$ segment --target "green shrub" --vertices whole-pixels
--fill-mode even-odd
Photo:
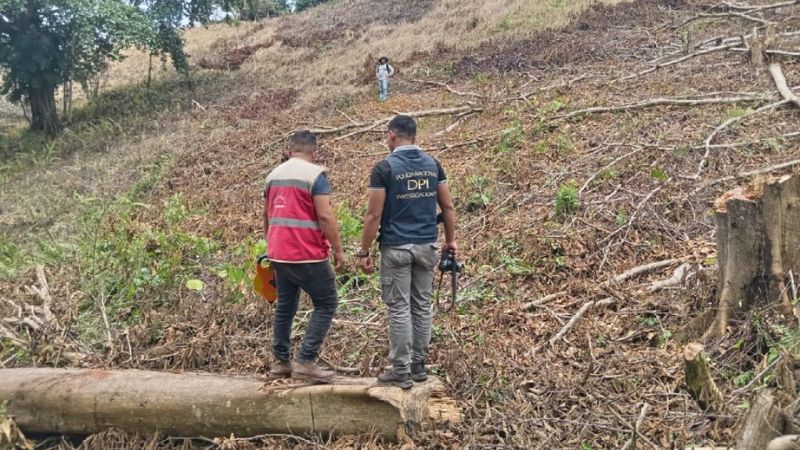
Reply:
[[[560,220],[564,220],[568,217],[576,212],[579,206],[578,192],[576,184],[573,180],[560,186],[557,192],[555,200],[555,214]]]
[[[81,232],[79,252],[83,299],[79,307],[78,330],[89,344],[98,344],[102,338],[102,310],[105,309],[111,328],[133,325],[139,321],[143,303],[165,304],[169,299],[169,294],[190,279],[196,278],[202,268],[202,261],[216,251],[217,245],[209,239],[188,234],[180,228],[180,222],[190,214],[179,195],[165,199],[159,215],[153,206],[136,202],[126,197],[111,203],[104,203],[92,198],[84,199],[80,223]],[[143,215],[148,217],[142,221],[136,219]]]

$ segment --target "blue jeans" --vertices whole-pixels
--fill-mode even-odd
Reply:
[[[379,80],[380,95],[379,99],[382,100],[387,100],[388,98],[388,80]]]
[[[273,340],[273,354],[278,360],[286,362],[291,361],[291,336],[292,324],[298,307],[300,288],[308,293],[312,300],[314,307],[297,359],[299,363],[314,362],[318,356],[319,351],[331,325],[338,303],[335,276],[329,261],[315,263],[304,263],[296,264],[272,262],[278,291],[278,298],[275,313]]]

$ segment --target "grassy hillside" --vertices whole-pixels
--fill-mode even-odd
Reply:
[[[468,264],[459,302],[451,313],[436,313],[431,362],[465,412],[465,422],[414,437],[422,447],[619,448],[625,445],[644,405],[650,405],[639,431],[657,447],[732,444],[744,406],[731,392],[749,381],[796,337],[777,322],[756,317],[739,323],[734,335],[711,350],[728,404],[718,415],[704,414],[682,389],[681,332],[689,320],[713,305],[716,267],[712,206],[719,193],[753,178],[747,172],[786,162],[790,172],[799,154],[796,107],[761,108],[779,99],[771,78],[738,50],[702,51],[723,38],[748,33],[752,25],[740,18],[703,18],[684,23],[706,9],[689,1],[651,0],[608,4],[586,1],[403,1],[343,0],[294,16],[254,24],[218,25],[186,32],[187,45],[197,67],[190,83],[160,69],[151,87],[144,86],[150,59],[136,53],[109,71],[104,96],[79,108],[65,135],[49,142],[14,128],[0,136],[0,299],[0,314],[13,319],[19,305],[40,303],[28,288],[37,285],[36,265],[44,268],[58,321],[35,329],[12,319],[1,328],[17,338],[0,340],[0,361],[4,366],[63,365],[249,373],[264,372],[269,362],[270,311],[248,288],[253,257],[261,251],[261,186],[267,171],[279,161],[287,132],[302,127],[344,131],[324,133],[321,157],[330,174],[346,247],[354,251],[360,232],[369,168],[385,155],[382,128],[368,125],[392,114],[463,108],[464,114],[430,114],[420,119],[420,143],[445,164],[456,199],[460,244]],[[364,376],[374,376],[387,361],[386,311],[379,299],[379,279],[356,274],[353,266],[340,280],[340,314],[323,351],[325,361]],[[652,294],[645,289],[652,281],[669,278],[677,263],[614,284],[606,281],[633,267],[673,258],[690,263],[693,276],[683,284]],[[399,70],[389,103],[377,103],[372,71],[377,56],[388,55]],[[797,31],[799,6],[758,13],[777,23],[776,34]],[[324,443],[334,448],[388,446],[370,435]],[[800,83],[800,63],[789,58],[779,59],[791,85]],[[612,305],[591,309],[569,329],[563,328],[587,302],[607,299]],[[256,442],[257,448],[292,447],[297,443],[278,438]],[[780,38],[781,49],[800,48],[797,34]],[[188,289],[188,280],[202,280],[202,291]],[[728,120],[730,124],[705,143],[713,130]]]

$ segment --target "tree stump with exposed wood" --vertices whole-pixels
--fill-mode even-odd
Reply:
[[[690,394],[704,411],[720,411],[724,404],[723,397],[720,391],[713,380],[709,366],[703,350],[702,344],[694,342],[689,344],[684,347],[684,362],[685,380],[687,388]]]
[[[790,273],[796,278],[800,268],[800,175],[788,175],[782,177],[758,181],[751,186],[736,189],[725,194],[715,203],[717,252],[719,268],[718,293],[718,309],[715,320],[704,336],[704,340],[726,334],[731,319],[742,315],[755,306],[777,302],[786,315],[793,314],[793,306],[790,297],[792,281]]]

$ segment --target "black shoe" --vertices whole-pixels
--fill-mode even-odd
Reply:
[[[399,387],[403,389],[408,389],[413,386],[413,382],[410,374],[397,374],[392,370],[379,375],[377,378],[379,384],[386,385],[390,385]]]
[[[427,380],[427,374],[425,364],[425,360],[420,362],[411,364],[411,379],[416,382],[423,382]]]

